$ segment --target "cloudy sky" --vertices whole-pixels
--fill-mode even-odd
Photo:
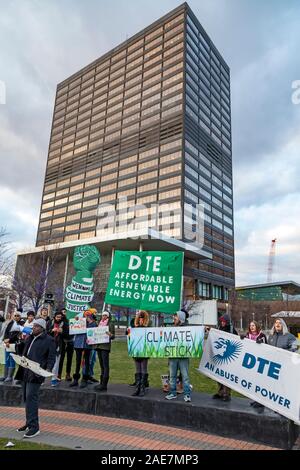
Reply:
[[[190,0],[189,4],[231,68],[232,84],[232,116],[233,138],[236,257],[236,285],[266,281],[269,244],[275,236],[278,240],[273,280],[292,279],[300,283],[300,104],[299,93],[291,88],[294,81],[300,80],[299,46],[300,42],[300,1],[294,0]],[[0,184],[0,226],[6,227],[17,249],[33,245],[35,241],[56,85],[64,79],[181,3],[175,0],[148,1],[141,0],[0,0],[0,155],[1,161]],[[3,105],[3,82],[6,88],[6,101]]]

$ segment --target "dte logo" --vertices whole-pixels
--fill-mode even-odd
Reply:
[[[244,367],[248,369],[253,369],[257,366],[257,372],[261,374],[265,373],[270,377],[277,380],[279,379],[279,375],[281,367],[281,365],[277,363],[258,357],[257,358],[253,355],[249,353],[246,353],[243,360],[242,365]]]

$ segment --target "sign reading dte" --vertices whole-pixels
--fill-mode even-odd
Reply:
[[[147,256],[145,257],[146,261],[146,273],[150,270],[154,272],[159,272],[160,270],[161,256]],[[131,255],[130,257],[128,269],[131,270],[135,270],[140,268],[141,267],[142,261],[141,257],[136,255]],[[152,260],[153,257],[153,262]],[[150,264],[151,261],[151,266]]]
[[[266,373],[268,377],[270,377],[276,380],[278,380],[281,367],[281,365],[263,358],[259,357],[256,358],[255,356],[249,353],[246,353],[243,360],[242,365],[244,367],[248,369],[253,369],[257,366],[257,373],[263,374]]]

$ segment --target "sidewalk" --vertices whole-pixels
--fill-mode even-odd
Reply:
[[[182,429],[129,420],[60,411],[40,410],[40,418],[41,434],[31,440],[34,442],[72,449],[95,450],[225,450],[231,449],[238,450],[275,450],[270,447],[233,439]],[[24,409],[13,407],[0,407],[0,437],[18,440],[22,439],[22,433],[16,433],[16,429],[24,424]]]

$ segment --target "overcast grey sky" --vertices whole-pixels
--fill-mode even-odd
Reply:
[[[273,280],[291,279],[300,282],[300,184],[300,106],[292,103],[292,83],[300,78],[300,2],[296,0],[190,0],[188,3],[231,68],[232,88],[232,112],[236,261],[236,285],[265,281],[270,241],[277,236],[278,242]],[[172,0],[151,1],[141,0],[0,0],[0,80],[6,84],[6,104],[0,104],[0,226],[6,226],[17,249],[34,245],[38,219],[56,84],[183,2]]]

